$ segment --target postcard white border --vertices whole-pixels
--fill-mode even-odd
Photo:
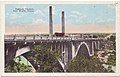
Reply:
[[[119,53],[120,49],[120,38],[119,40],[120,36],[120,2],[116,1],[100,1],[102,2],[96,1],[89,1],[91,2],[85,1],[28,1],[30,2],[26,1],[3,1],[1,2],[0,3],[0,51],[1,49],[0,54],[1,58],[0,63],[0,68],[1,76],[120,76],[120,51]],[[116,60],[116,73],[4,73],[4,41],[5,25],[5,4],[115,4],[116,8],[116,55],[117,53]]]

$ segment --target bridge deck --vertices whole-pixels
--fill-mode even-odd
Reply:
[[[70,37],[72,36],[66,37],[56,37],[42,36],[38,36],[32,35],[26,36],[22,35],[18,36],[20,35],[17,36],[13,35],[6,35],[4,38],[5,42],[29,42],[42,41],[91,41],[89,40],[94,41],[102,40],[105,38],[82,38],[78,37],[80,38],[76,37]]]

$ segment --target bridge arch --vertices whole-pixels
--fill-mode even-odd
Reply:
[[[11,57],[9,61],[11,61],[15,58],[22,55],[22,56],[26,58],[29,63],[31,63],[33,69],[36,70],[38,67],[37,62],[35,63],[34,61],[36,60],[31,61],[27,58],[27,54],[30,54],[28,53],[32,54],[30,53],[31,51],[31,46],[28,45],[24,47],[20,47],[19,49],[19,46],[16,46],[16,50],[14,50],[14,55],[10,55],[9,53],[10,58],[11,56],[12,58]],[[63,70],[62,71],[66,72],[64,71],[66,71],[65,68],[65,67],[61,60],[57,58],[57,63],[55,64],[60,66],[58,67]],[[6,50],[7,53],[9,50]],[[5,60],[7,58],[6,56]],[[8,61],[8,60],[7,59],[7,61]]]
[[[87,43],[85,42],[81,42],[77,49],[76,53],[75,54],[76,57],[79,53],[83,54],[81,53],[86,52],[84,53],[88,56],[92,56],[92,54],[90,54],[90,49]],[[85,48],[82,48],[83,47]],[[86,51],[84,51],[84,50],[85,50]]]

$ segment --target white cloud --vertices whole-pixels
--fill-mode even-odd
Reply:
[[[36,19],[35,21],[35,18],[32,22],[32,24],[39,24],[48,23],[42,19]]]
[[[10,34],[39,34],[37,33],[42,34],[50,32],[48,31],[48,27],[49,27],[47,22],[42,19],[35,19],[31,22],[33,23],[25,24],[15,24],[17,25],[13,24],[7,24],[5,28],[5,33]],[[12,23],[12,22],[11,21],[11,23]]]
[[[77,11],[73,11],[70,13],[75,14],[81,16],[83,14]]]
[[[82,12],[76,11],[72,11],[68,17],[67,23],[76,24],[84,23],[84,21],[87,16],[86,15],[81,13]]]
[[[24,17],[26,14],[21,13],[23,14],[14,13],[10,13],[12,14],[7,14],[10,18],[14,20],[18,18]]]
[[[77,16],[73,14],[70,14],[69,17],[77,18]]]
[[[100,18],[96,18],[95,21],[97,23],[104,23],[106,21]]]
[[[34,12],[34,14],[39,14],[43,16],[44,16],[48,15],[49,11],[49,7],[45,8],[44,8],[41,10],[39,9]],[[52,7],[52,13],[53,15],[57,15],[57,11],[55,11],[55,7],[53,5]]]
[[[45,15],[41,10],[37,10],[33,13],[35,14],[45,16]]]
[[[77,18],[78,19],[79,18],[80,19],[88,17],[86,15],[81,13],[81,12],[76,11],[72,11],[70,15],[71,16],[73,16]]]
[[[110,18],[107,19],[97,18],[95,20],[96,23],[109,23],[107,22],[111,23],[115,22],[115,20]]]

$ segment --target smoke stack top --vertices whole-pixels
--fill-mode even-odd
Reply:
[[[64,11],[62,11],[62,33],[65,33],[65,22]]]
[[[52,14],[52,6],[49,6],[49,36],[52,36],[53,34],[53,27]]]

